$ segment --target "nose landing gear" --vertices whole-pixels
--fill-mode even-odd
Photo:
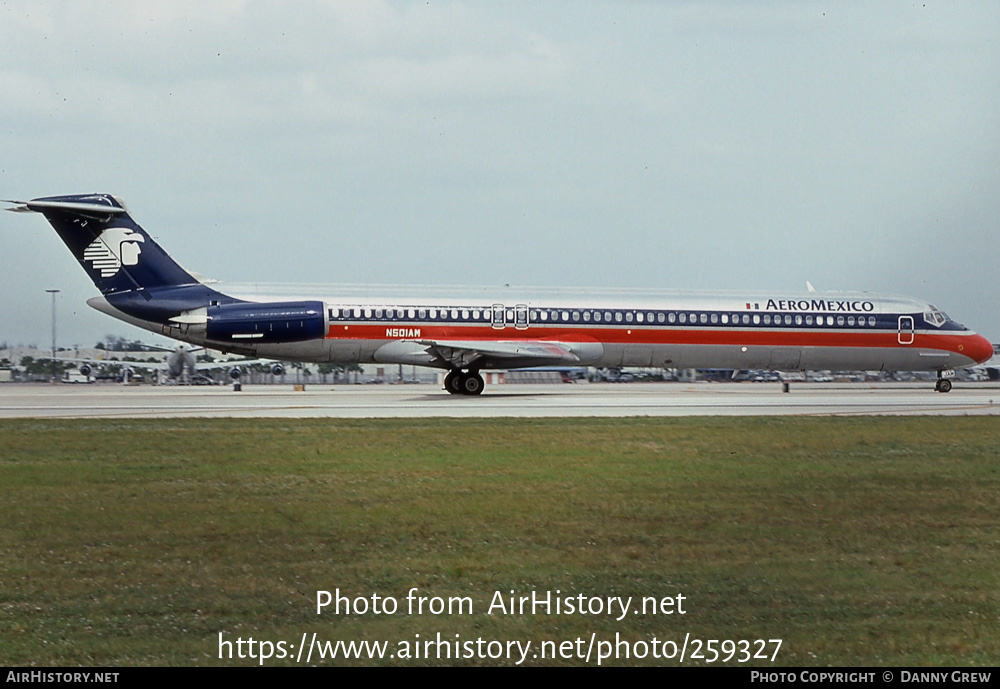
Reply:
[[[938,371],[938,380],[936,381],[935,390],[941,393],[948,393],[952,388],[952,384],[950,377],[955,374],[953,370],[946,371]]]

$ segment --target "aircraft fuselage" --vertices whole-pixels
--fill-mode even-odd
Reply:
[[[796,370],[906,370],[939,372],[938,391],[949,391],[948,373],[954,369],[987,361],[994,352],[989,342],[923,300],[871,293],[741,294],[681,292],[587,294],[581,291],[471,289],[455,294],[417,296],[411,291],[372,297],[371,290],[338,287],[318,296],[271,297],[205,283],[181,267],[132,219],[121,200],[106,193],[42,198],[16,204],[14,211],[43,213],[103,295],[87,302],[103,312],[156,333],[201,346],[258,357],[311,362],[408,364],[448,369],[444,384],[449,393],[480,394],[485,386],[479,370],[552,366],[711,368]]]
[[[732,295],[677,292],[657,297],[607,297],[577,298],[555,294],[516,300],[514,304],[488,299],[325,299],[302,301],[302,311],[311,310],[312,325],[303,318],[249,318],[225,337],[209,338],[207,328],[163,325],[126,317],[108,304],[89,303],[103,311],[155,331],[191,343],[253,356],[305,361],[401,364],[451,368],[447,361],[429,351],[429,342],[464,343],[473,350],[477,343],[556,343],[563,347],[546,360],[534,352],[520,360],[514,352],[500,359],[484,352],[470,364],[482,369],[569,364],[603,367],[646,367],[811,370],[839,369],[936,371],[974,365],[992,356],[992,348],[985,339],[946,317],[930,304],[912,298],[866,293],[811,293],[800,295]],[[295,339],[266,338],[276,322]],[[298,337],[311,330],[323,336]],[[288,316],[288,302],[280,302]]]

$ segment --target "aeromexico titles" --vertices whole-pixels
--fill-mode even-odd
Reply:
[[[8,210],[43,213],[102,293],[87,302],[94,308],[147,330],[193,344],[253,356],[305,362],[412,364],[449,370],[444,384],[448,392],[476,396],[485,388],[481,370],[539,366],[662,367],[799,370],[885,370],[938,371],[937,390],[948,392],[953,369],[982,363],[994,354],[989,342],[928,303],[913,298],[870,293],[742,294],[680,292],[583,294],[540,290],[522,294],[506,288],[474,290],[464,296],[373,295],[353,288],[315,299],[287,298],[225,292],[182,268],[133,220],[121,200],[107,193],[39,198],[17,204]]]

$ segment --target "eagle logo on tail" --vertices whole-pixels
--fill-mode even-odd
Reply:
[[[135,231],[125,228],[108,228],[84,250],[83,259],[90,262],[95,270],[99,270],[102,278],[109,278],[114,276],[120,269],[122,265],[129,266],[137,265],[141,251],[139,244],[144,242],[143,236]]]

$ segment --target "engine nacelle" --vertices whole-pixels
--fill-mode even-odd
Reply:
[[[240,367],[235,366],[229,369],[229,374],[230,378],[235,381],[240,379],[242,373]]]
[[[284,374],[285,370],[283,366],[279,363],[276,363],[272,365],[270,370],[272,375],[276,376],[280,376]]]
[[[324,337],[326,327],[323,301],[296,301],[295,302],[239,303],[209,307],[206,312],[207,317],[206,334],[209,340],[243,344],[296,342]]]
[[[87,378],[91,374],[92,368],[87,364],[83,364],[78,367],[79,373]]]

